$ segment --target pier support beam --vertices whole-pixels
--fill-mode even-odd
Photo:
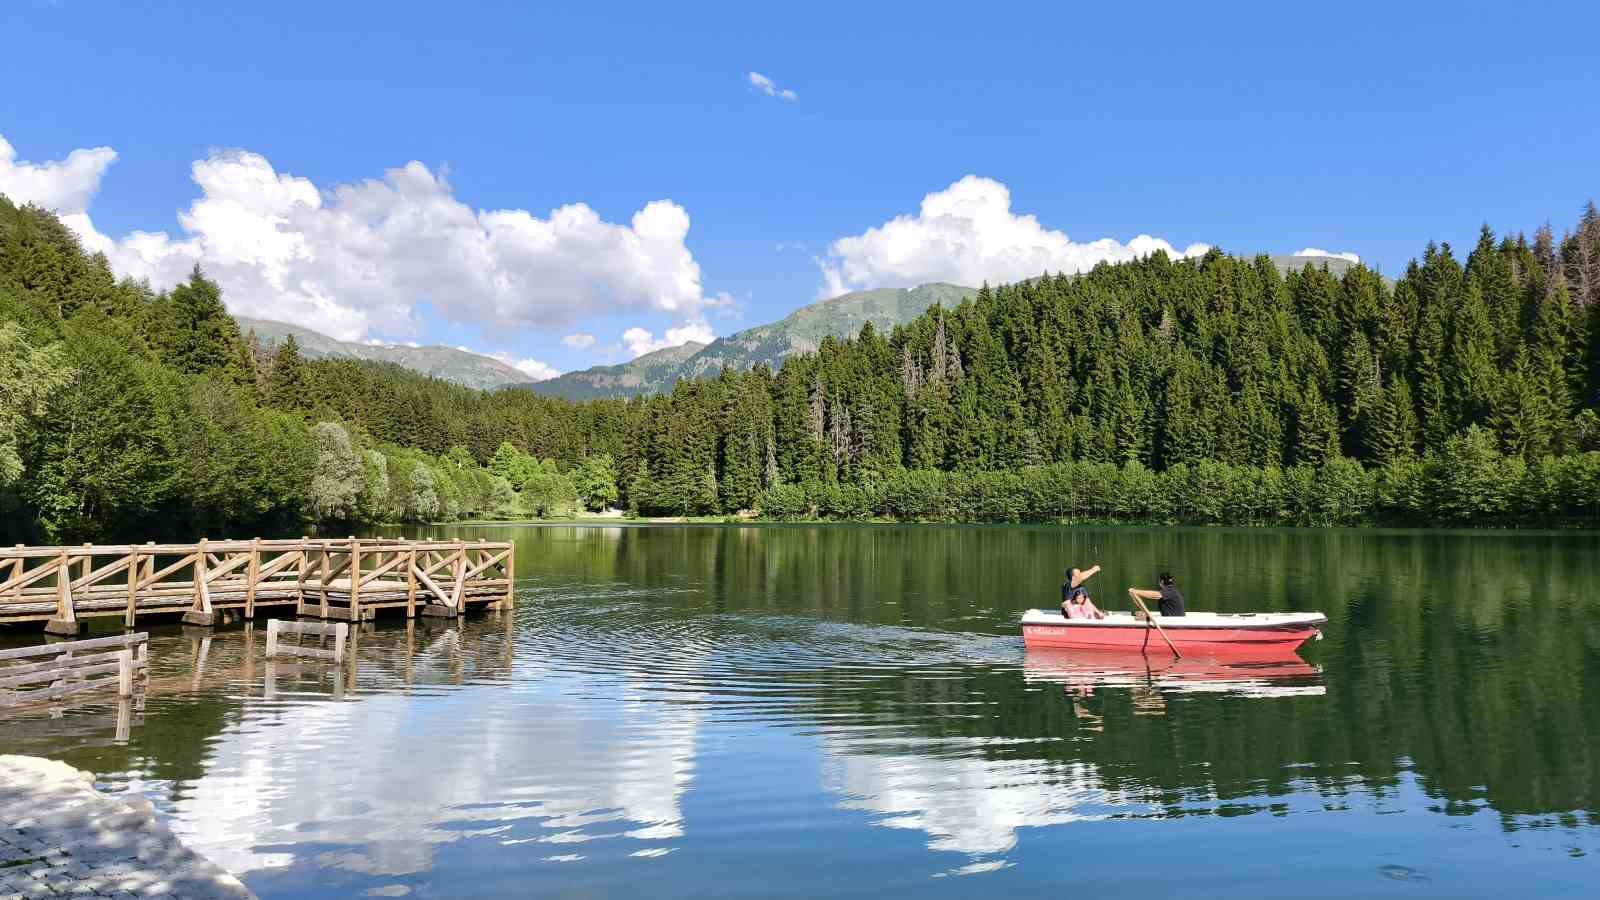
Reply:
[[[456,609],[442,604],[436,604],[430,603],[424,604],[421,608],[421,615],[425,617],[455,618],[458,614]]]
[[[44,629],[46,634],[62,636],[75,637],[86,632],[88,623],[75,619],[61,619],[53,618],[48,620]]]

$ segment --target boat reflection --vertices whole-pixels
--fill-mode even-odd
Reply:
[[[1252,697],[1319,696],[1327,693],[1320,669],[1291,654],[1262,659],[1196,657],[1174,658],[1168,655],[1117,652],[1029,648],[1025,654],[1024,675],[1026,682],[1061,684],[1069,696],[1090,697],[1096,688],[1133,688],[1148,694],[1217,693]]]

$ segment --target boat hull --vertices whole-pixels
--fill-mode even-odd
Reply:
[[[1295,615],[1229,616],[1198,614],[1188,623],[1179,618],[1157,618],[1166,635],[1179,650],[1233,655],[1291,653],[1307,641],[1320,635],[1318,626],[1327,620],[1318,614]],[[1054,613],[1031,611],[1023,620],[1023,639],[1026,647],[1140,652],[1151,647],[1165,648],[1161,635],[1145,621],[1126,614],[1113,615],[1099,621],[1067,620]]]

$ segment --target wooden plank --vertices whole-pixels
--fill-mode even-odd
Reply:
[[[216,580],[249,564],[253,558],[253,555],[240,555],[221,563],[214,562],[208,563],[206,579],[208,582]],[[214,555],[208,554],[214,560]]]
[[[462,593],[466,578],[466,551],[464,546],[458,546],[457,552],[455,556],[455,580],[451,597],[447,604],[453,608],[460,609]]]
[[[335,650],[331,650],[308,647],[296,647],[290,648],[286,646],[278,648],[278,655],[290,655],[338,661],[340,657]]]
[[[323,619],[328,618],[328,599],[327,585],[330,578],[329,568],[330,564],[330,553],[326,546],[322,549],[321,566],[321,576],[319,580],[321,585],[321,595],[320,614]]]
[[[348,595],[349,617],[352,622],[358,622],[360,618],[360,591],[362,580],[362,546],[360,541],[352,540],[349,558],[350,562],[350,585]]]
[[[74,592],[81,591],[110,575],[120,571],[128,565],[131,557],[125,556],[107,564],[99,569],[91,572],[87,570],[90,557],[83,557],[84,567],[84,573],[74,580],[71,586]]]
[[[140,591],[158,582],[182,568],[195,562],[195,554],[193,548],[189,548],[185,554],[177,561],[163,568],[157,572],[152,572],[140,580]],[[160,547],[147,547],[146,552],[152,553],[152,561],[155,554],[159,553]],[[174,582],[173,585],[181,585],[181,582]]]
[[[198,612],[209,613],[213,612],[209,593],[207,573],[207,540],[203,537],[199,543],[199,548],[195,556],[196,561],[193,581],[194,589],[194,610]]]
[[[81,655],[74,654],[67,659],[55,659],[42,662],[13,665],[0,668],[0,677],[8,677],[42,671],[52,671],[65,669],[81,665],[93,665],[115,660],[122,651],[121,649],[112,650]]]
[[[390,559],[371,571],[362,575],[361,582],[364,585],[376,580],[405,563],[407,554],[400,550],[394,550]]]
[[[303,557],[303,553],[299,551],[290,551],[281,554],[269,562],[261,564],[259,575],[264,579],[281,573],[293,564],[297,562]]]
[[[119,696],[125,697],[132,696],[134,688],[133,679],[135,667],[133,654],[132,650],[126,649],[121,651],[118,663],[118,684]]]
[[[293,633],[319,635],[334,635],[349,627],[344,623],[306,622],[285,620],[273,620],[271,625],[276,626],[276,630],[280,633]]]
[[[416,548],[413,546],[406,551],[407,594],[405,607],[409,630],[410,626],[409,621],[415,617],[416,609],[416,595],[417,581],[415,567]]]
[[[57,571],[61,561],[58,553],[57,558],[28,571],[25,575],[17,574],[12,581],[0,586],[0,591],[14,591],[19,595],[23,594],[23,589]],[[54,589],[50,589],[53,594]]]
[[[148,633],[139,632],[132,634],[54,643],[45,645],[0,650],[0,661],[55,655],[70,651],[75,653],[83,651],[104,648],[129,646],[135,644],[147,642],[149,638]]]
[[[126,628],[133,628],[136,622],[138,589],[141,561],[140,551],[136,549],[129,554],[129,563],[127,567],[125,619],[124,623]]]
[[[29,684],[78,678],[119,672],[122,664],[118,659],[113,661],[84,666],[63,666],[17,675],[0,675],[0,688],[6,688]],[[119,655],[128,651],[119,651]]]
[[[57,580],[57,620],[71,622],[75,620],[70,584],[71,580],[70,561],[64,548],[59,556]]]
[[[466,577],[470,579],[475,577],[492,566],[507,558],[510,553],[509,549],[500,552],[473,565],[468,571]]]
[[[117,686],[117,680],[112,678],[103,678],[76,684],[64,684],[36,690],[0,694],[0,706],[17,705],[36,702],[93,690],[110,688]]]
[[[448,601],[446,593],[428,575],[417,568],[413,567],[412,571],[427,589],[432,596],[438,601],[440,605],[446,605]]]
[[[258,537],[252,541],[252,545],[250,550],[249,565],[246,575],[246,592],[244,618],[253,620],[255,609],[255,597],[258,584],[261,578],[260,571],[260,542]]]

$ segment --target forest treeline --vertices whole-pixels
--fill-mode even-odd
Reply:
[[[1600,525],[1600,214],[1591,202],[1570,233],[1496,236],[1486,227],[1465,260],[1433,244],[1392,283],[1359,264],[1339,277],[1316,265],[1282,275],[1268,258],[1150,259],[989,288],[956,309],[936,308],[888,335],[871,329],[768,368],[679,383],[668,395],[572,403],[513,388],[483,393],[381,363],[301,359],[293,342],[263,347],[228,318],[218,288],[201,273],[165,293],[113,276],[103,258],[87,254],[51,214],[0,202],[0,537],[61,539],[292,531],[314,524],[544,515],[615,505],[650,515],[717,515],[753,511],[768,517],[958,521],[1094,521],[1286,524]]]

